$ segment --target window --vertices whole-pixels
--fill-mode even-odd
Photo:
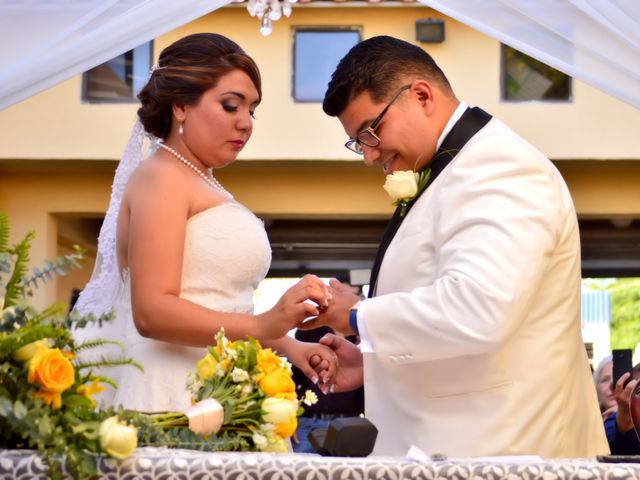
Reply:
[[[342,29],[299,29],[294,32],[293,99],[298,102],[322,102],[330,77],[341,58],[360,40],[360,30],[356,28],[346,28]]]
[[[506,45],[502,45],[502,99],[509,101],[528,101],[532,100],[553,101],[571,101],[571,77],[533,58]]]
[[[118,103],[137,102],[136,95],[147,81],[151,65],[151,41],[140,46],[91,69],[83,74],[83,83],[82,100],[91,103]]]

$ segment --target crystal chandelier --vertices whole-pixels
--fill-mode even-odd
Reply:
[[[257,16],[260,21],[260,33],[264,36],[268,36],[272,31],[272,22],[279,20],[284,14],[287,18],[291,15],[292,11],[291,3],[296,3],[299,0],[282,0],[282,3],[278,0],[248,0],[247,10],[251,16]]]

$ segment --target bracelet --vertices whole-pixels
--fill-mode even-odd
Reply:
[[[349,312],[349,324],[352,331],[357,335],[359,335],[358,325],[357,318],[358,307],[359,307],[362,301],[358,301],[352,307]]]

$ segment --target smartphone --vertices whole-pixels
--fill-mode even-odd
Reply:
[[[627,372],[631,373],[632,367],[632,349],[612,349],[613,369],[613,378],[612,389],[614,389],[617,382],[622,375]],[[625,383],[625,385],[631,379],[629,378]]]

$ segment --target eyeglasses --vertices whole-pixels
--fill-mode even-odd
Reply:
[[[390,107],[403,91],[408,89],[412,86],[409,84],[401,87],[395,94],[382,111],[367,128],[361,131],[357,134],[355,139],[350,139],[345,143],[345,147],[361,156],[363,153],[363,145],[371,147],[376,147],[380,144],[381,140],[375,133],[375,131],[382,119]]]

